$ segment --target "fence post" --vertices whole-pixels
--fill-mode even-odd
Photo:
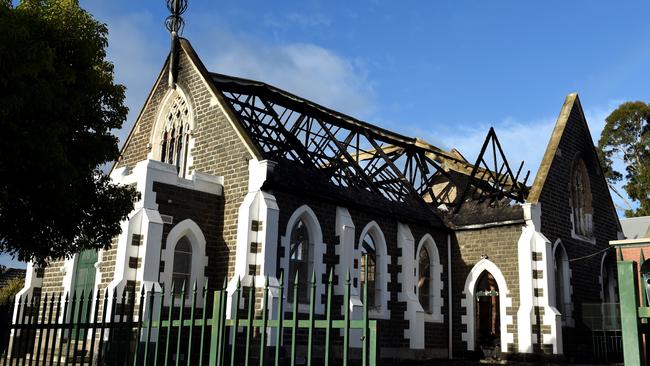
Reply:
[[[343,366],[347,366],[348,364],[349,353],[348,347],[349,349],[350,317],[350,304],[351,278],[350,269],[348,268],[346,275],[345,283],[344,308],[344,328],[343,351]]]
[[[160,295],[160,302],[158,306],[158,317],[156,337],[156,341],[154,353],[154,365],[158,365],[158,358],[160,350],[161,345],[162,327],[163,314],[163,310],[165,295],[165,286],[164,282],[160,284],[161,288]]]
[[[262,312],[262,326],[260,332],[260,366],[264,366],[265,356],[266,338],[268,315],[268,299],[269,283],[269,279],[268,275],[266,275],[264,287],[263,291]]]
[[[377,364],[378,353],[377,344],[378,339],[377,338],[377,322],[378,321],[374,320],[370,323],[368,328],[370,337],[369,342],[369,351],[368,360],[370,366],[376,366]]]
[[[155,291],[155,285],[156,284],[152,283],[148,298],[149,298],[148,318],[147,331],[145,347],[143,359],[144,364],[148,364],[149,354],[149,349],[151,337],[152,328],[153,314],[154,307]],[[144,283],[143,286],[144,288]]]
[[[329,354],[330,350],[331,333],[332,321],[331,309],[332,305],[333,285],[333,269],[329,272],[327,288],[326,321],[327,325],[326,328],[325,343],[325,347],[324,362],[325,366],[329,366],[330,356]]]
[[[94,356],[96,335],[97,331],[97,327],[98,313],[100,301],[100,294],[101,292],[98,288],[95,295],[95,299],[94,310],[92,318],[93,319],[92,324],[92,333],[91,338],[89,356],[90,354],[90,363],[92,366]]]
[[[230,360],[230,365],[233,366],[235,365],[237,338],[239,317],[239,309],[241,289],[241,280],[242,279],[238,278],[236,288],[234,294],[233,293],[234,299],[234,321],[233,326],[231,329],[232,336],[232,340]]]
[[[145,286],[144,282],[141,286],[141,290],[139,299],[138,312],[138,316],[136,336],[135,343],[135,350],[134,354],[133,361],[134,366],[137,366],[139,363],[139,358],[141,338],[144,310]],[[146,364],[146,359],[144,359],[143,364]]]
[[[187,354],[187,366],[191,365],[192,346],[193,340],[193,334],[195,323],[195,309],[196,305],[197,287],[197,283],[195,279],[192,290],[192,297],[190,313],[190,319],[189,336]]]
[[[218,346],[218,339],[219,329],[221,326],[220,311],[219,306],[220,308],[221,303],[220,299],[222,295],[221,291],[214,291],[213,297],[212,320],[211,334],[210,343],[209,354],[210,352],[209,365],[214,366],[221,363],[220,359],[217,363]]]
[[[363,267],[364,274],[363,297],[363,327],[362,338],[363,336],[362,345],[362,366],[368,366],[368,348],[369,334],[368,311],[368,271],[368,253],[363,253],[365,266]]]
[[[283,320],[284,316],[283,307],[284,303],[283,298],[283,290],[284,288],[283,283],[284,271],[281,271],[279,281],[278,307],[277,312],[277,331],[276,338],[275,361],[275,365],[280,365],[280,350],[282,346]]]
[[[185,303],[186,287],[186,283],[184,280],[181,290],[180,302],[179,311],[179,324],[177,334],[176,357],[176,361],[174,365],[179,366],[180,358],[181,341],[182,337],[183,329],[184,313]]]
[[[292,313],[293,317],[292,330],[291,355],[291,366],[295,366],[296,360],[296,340],[298,324],[298,317],[297,313],[298,303],[298,271],[296,271],[294,280],[293,285],[293,309]]]
[[[621,323],[623,335],[623,346],[625,366],[634,366],[641,365],[641,348],[639,331],[638,302],[638,280],[636,274],[636,264],[632,261],[617,261],[619,292],[620,298]]]
[[[168,315],[167,319],[168,323],[167,327],[166,338],[165,349],[164,364],[168,364],[169,360],[169,352],[171,337],[172,322],[173,316],[173,311],[175,303],[175,285],[173,281],[172,283],[169,294],[170,301],[170,305],[168,311]]]
[[[205,333],[207,314],[207,306],[208,284],[208,280],[206,279],[203,289],[203,293],[202,316],[201,330],[200,339],[200,346],[199,361],[198,365],[203,365],[204,342],[205,338]]]
[[[217,315],[219,320],[217,351],[217,361],[218,365],[222,365],[225,358],[225,336],[227,328],[226,319],[226,311],[228,294],[227,287],[227,278],[228,277],[224,276],[221,294],[220,299],[220,303]],[[213,320],[214,323],[214,317]]]
[[[312,361],[313,339],[315,307],[316,299],[316,281],[315,270],[312,273],[312,278],[310,283],[311,291],[310,297],[309,320],[308,336],[307,353],[307,366],[312,366]]]

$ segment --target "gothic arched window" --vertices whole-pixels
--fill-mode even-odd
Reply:
[[[574,162],[571,180],[571,196],[572,216],[574,233],[584,237],[593,237],[593,220],[592,198],[588,173],[584,161],[579,158]]]
[[[360,289],[362,296],[362,301],[365,302],[364,293],[364,284],[367,283],[368,305],[370,307],[377,307],[376,299],[377,285],[376,281],[377,277],[377,268],[376,263],[377,257],[375,241],[370,234],[366,234],[362,242],[361,253],[362,251],[361,262]],[[367,267],[367,279],[366,276],[366,265]]]
[[[423,309],[428,313],[432,313],[431,304],[432,283],[431,276],[431,261],[429,253],[426,247],[424,245],[420,250],[418,257],[418,273],[417,292],[419,301]]]
[[[307,226],[303,220],[299,219],[292,228],[290,240],[290,247],[289,258],[290,262],[289,267],[290,283],[293,283],[297,272],[299,279],[303,279],[298,287],[298,301],[301,303],[309,303],[309,288],[308,284],[310,279],[313,266],[311,259],[311,248],[310,235]],[[293,291],[288,291],[288,297],[289,301],[293,301]]]
[[[163,127],[159,136],[160,142],[160,161],[170,164],[175,165],[180,176],[183,177],[186,175],[190,132],[190,111],[186,100],[180,94],[175,97],[164,115]]]
[[[180,293],[181,287],[185,284],[186,295],[189,294],[192,264],[192,246],[187,236],[183,236],[176,244],[174,250],[174,254],[172,276],[172,282],[176,293]]]

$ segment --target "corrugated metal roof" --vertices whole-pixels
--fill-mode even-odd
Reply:
[[[623,232],[626,238],[629,239],[650,238],[650,216],[643,216],[639,217],[620,219]]]

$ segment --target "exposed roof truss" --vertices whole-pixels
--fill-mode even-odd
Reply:
[[[433,189],[433,184],[438,181],[450,182],[449,187],[464,187],[464,183],[459,182],[448,172],[450,164],[470,175],[473,168],[478,172],[482,170],[472,166],[463,159],[452,155],[416,139],[403,136],[366,123],[328,109],[263,83],[212,73],[213,80],[253,141],[259,148],[266,159],[278,161],[286,159],[315,170],[326,176],[336,186],[369,191],[381,195],[390,201],[399,202],[426,201],[436,204],[449,203],[445,196],[448,192]],[[494,183],[495,187],[511,181],[497,179]]]

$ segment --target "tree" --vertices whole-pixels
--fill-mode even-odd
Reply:
[[[606,124],[603,130],[598,144],[602,164],[607,179],[610,184],[623,180],[623,174],[615,170],[613,164],[616,159],[621,159],[625,165],[625,183],[623,187],[631,199],[639,203],[639,208],[626,210],[625,215],[629,217],[650,215],[650,105],[640,101],[623,103],[606,118]]]
[[[69,256],[85,249],[109,248],[113,237],[120,233],[119,222],[127,217],[137,197],[134,189],[115,185],[99,168],[102,164],[115,160],[119,154],[117,138],[110,131],[120,128],[128,112],[124,104],[124,87],[113,82],[113,65],[106,60],[107,28],[71,0],[24,0],[14,8],[9,1],[0,1],[0,251],[18,258],[44,264],[47,260]]]

